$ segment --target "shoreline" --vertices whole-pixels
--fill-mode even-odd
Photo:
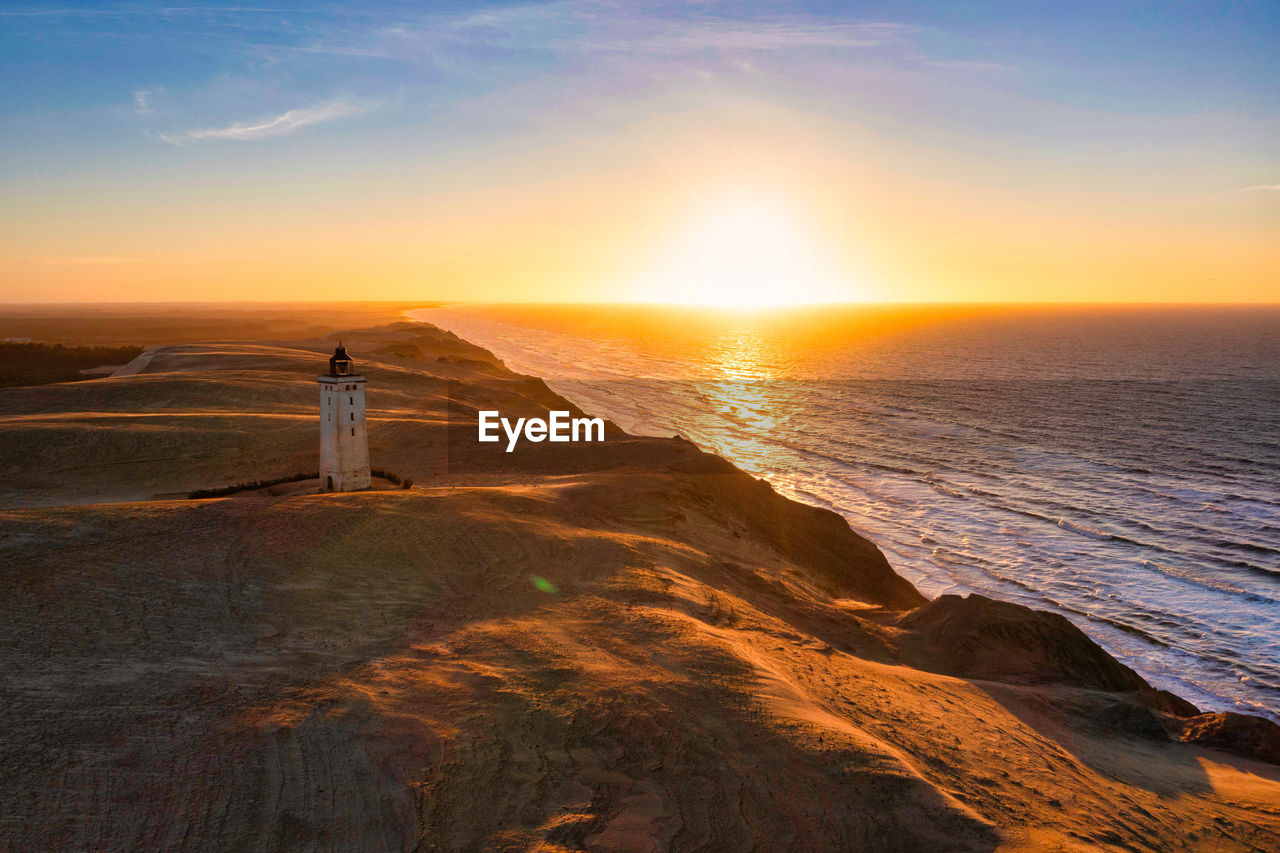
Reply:
[[[913,568],[915,561],[933,559],[918,552],[919,545],[900,546],[903,535],[885,533],[885,525],[896,524],[899,530],[917,532],[937,547],[936,534],[926,527],[863,514],[829,494],[824,496],[787,477],[774,478],[766,466],[753,466],[753,460],[733,453],[733,442],[744,440],[744,435],[718,435],[709,445],[697,436],[684,436],[710,452],[722,455],[751,473],[772,480],[774,487],[794,500],[840,513],[860,534],[874,539],[887,552],[896,569],[929,595],[973,592],[1062,613],[1162,688],[1191,697],[1199,706],[1258,715],[1280,722],[1280,708],[1266,706],[1264,695],[1252,699],[1249,688],[1242,688],[1229,661],[1218,661],[1216,666],[1199,659],[1202,669],[1188,673],[1175,664],[1179,655],[1196,654],[1142,629],[1140,622],[1116,614],[1094,613],[1087,599],[1073,600],[1061,593],[1049,595],[1039,586],[1008,587],[1017,581],[938,576],[941,569]],[[539,366],[561,365],[567,356],[550,353],[540,358],[529,357],[527,342],[540,340],[544,346],[554,345],[553,335],[539,333],[533,337],[503,337],[501,332],[513,323],[509,317],[500,321],[482,314],[472,320],[463,312],[462,334],[492,327],[493,334],[478,339],[487,345],[495,336],[506,342],[499,356],[519,371],[538,375]],[[584,408],[611,418],[630,431],[636,431],[635,412],[621,418],[618,413],[631,405],[612,405],[613,395],[592,385],[608,384],[605,378],[589,379],[585,367],[581,376],[572,373],[562,381],[542,377],[551,388]],[[450,328],[448,306],[403,312],[410,321],[431,324],[432,318]],[[669,429],[641,424],[640,434],[655,435],[684,434],[679,427],[682,409],[664,409],[674,423]],[[660,391],[646,397],[642,414],[663,405]],[[976,552],[978,561],[998,559],[996,553]],[[1195,622],[1195,608],[1183,618]],[[1113,559],[1121,561],[1131,558],[1119,553]],[[518,358],[510,359],[511,352],[518,351]],[[1064,521],[1057,526],[1071,529]],[[1253,671],[1251,678],[1264,677]],[[1051,552],[1048,556],[1068,557]]]

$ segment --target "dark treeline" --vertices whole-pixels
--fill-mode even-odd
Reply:
[[[371,468],[371,474],[373,477],[380,478],[390,481],[391,483],[404,489],[408,489],[412,487],[414,481],[410,478],[403,478],[396,474],[387,470],[378,468]]]
[[[58,344],[2,342],[0,346],[0,361],[5,367],[0,373],[0,387],[46,384],[94,378],[81,374],[82,370],[109,365],[124,365],[144,351],[139,346],[66,346]]]
[[[188,494],[188,499],[203,499],[223,497],[240,492],[260,489],[268,487],[319,478],[319,472],[302,473],[271,479],[250,481],[221,487],[195,490]],[[403,489],[410,489],[413,484],[412,478],[403,478],[391,472],[374,467],[370,472],[373,477],[384,479]]]
[[[194,500],[221,497],[244,491],[266,488],[272,486],[319,478],[319,472],[301,473],[278,478],[252,481],[214,488],[194,490],[188,494],[188,498]]]

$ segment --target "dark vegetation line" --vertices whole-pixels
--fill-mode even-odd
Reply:
[[[216,488],[195,490],[190,492],[187,497],[192,500],[222,497],[240,492],[266,488],[272,486],[320,478],[318,472],[302,473],[273,479],[252,481]],[[372,476],[387,480],[403,489],[409,489],[413,484],[412,478],[404,478],[383,469],[373,468],[371,472]]]
[[[0,376],[0,387],[38,385],[91,379],[96,377],[82,375],[82,370],[109,365],[124,365],[142,353],[143,348],[138,346],[74,346],[29,342],[0,342],[0,358],[7,368]]]
[[[387,470],[378,468],[371,468],[371,475],[380,478],[385,479],[398,486],[404,489],[409,489],[413,484],[412,478],[403,478]]]
[[[279,478],[246,482],[217,488],[196,490],[189,493],[188,498],[193,500],[220,497],[243,491],[263,488],[271,486],[319,478],[319,472],[312,473],[301,473]]]

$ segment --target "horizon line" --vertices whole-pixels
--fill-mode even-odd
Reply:
[[[337,305],[403,306],[422,309],[466,305],[509,306],[572,306],[677,308],[727,313],[755,313],[837,307],[911,307],[915,306],[994,307],[1218,307],[1280,307],[1280,300],[1199,301],[1195,300],[1112,300],[1098,301],[1076,300],[917,300],[892,301],[868,300],[822,301],[741,307],[728,307],[708,304],[622,300],[479,300],[457,299],[382,299],[362,300],[340,299],[327,300],[305,299],[298,300],[278,299],[252,300],[220,299],[160,300],[56,300],[21,302],[0,302],[0,310],[15,308],[116,306],[123,307],[196,306],[308,306]]]

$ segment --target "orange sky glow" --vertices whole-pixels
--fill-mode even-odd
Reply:
[[[1238,111],[1120,109],[1029,87],[1018,64],[929,60],[926,71],[902,43],[916,31],[880,25],[831,54],[826,42],[796,23],[771,42],[749,21],[730,33],[710,33],[697,54],[677,66],[668,56],[683,43],[622,40],[632,64],[605,64],[599,85],[581,89],[586,72],[562,68],[541,76],[522,68],[427,115],[404,86],[378,98],[348,95],[311,109],[252,109],[256,82],[242,82],[231,99],[205,79],[179,99],[177,85],[120,81],[120,107],[82,107],[73,117],[104,128],[86,138],[48,144],[49,120],[10,115],[4,163],[12,177],[0,202],[0,274],[7,302],[421,299],[509,302],[681,302],[743,308],[812,302],[1268,302],[1280,300],[1280,188],[1271,184],[1276,119]],[[228,102],[231,117],[222,128],[207,112]],[[883,41],[872,60],[859,58],[873,38]]]

